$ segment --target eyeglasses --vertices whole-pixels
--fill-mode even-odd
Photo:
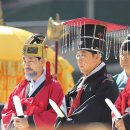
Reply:
[[[127,53],[121,52],[120,55],[130,55],[130,52],[125,52]]]
[[[120,58],[125,59],[123,58],[128,59],[130,56],[130,52],[124,52],[126,53],[122,52],[120,54]]]
[[[23,58],[23,63],[25,64],[29,63],[27,64],[34,64],[37,60],[37,58],[31,58],[29,59]]]
[[[33,64],[37,61],[35,60],[31,60],[29,61],[23,61],[24,64],[27,64],[25,63],[29,64]]]
[[[85,55],[81,54],[76,54],[76,59],[84,59],[85,57]]]
[[[130,55],[130,51],[126,52],[121,51],[120,54],[120,55],[127,56],[125,55]]]

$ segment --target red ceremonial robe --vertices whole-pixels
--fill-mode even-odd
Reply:
[[[125,128],[126,130],[130,130],[130,78],[129,78],[125,87],[124,90],[121,91],[120,94],[117,99],[115,103],[115,105],[116,107],[123,117],[122,118],[124,122]],[[116,126],[113,126],[113,130],[118,130],[114,127]],[[115,115],[113,114],[112,116],[114,120],[115,116]]]
[[[28,116],[28,120],[30,116],[33,121],[35,125],[34,126],[39,130],[49,130],[53,129],[54,124],[57,116],[55,112],[49,105],[49,98],[56,102],[56,104],[60,107],[62,103],[63,97],[64,97],[63,92],[60,85],[56,80],[52,79],[51,78],[49,82],[45,82],[44,84],[34,97],[32,97],[26,98],[26,88],[28,84],[28,82],[26,79],[21,82],[21,83],[17,85],[15,89],[10,95],[3,109],[2,114],[2,119],[5,129],[6,130],[8,127],[11,121],[13,116],[16,115],[15,109],[13,104],[13,100],[12,99],[14,95],[16,95],[20,98],[22,106],[26,107],[26,110],[24,110],[24,114]]]
[[[116,108],[118,109],[122,116],[124,113],[125,115],[125,111],[127,107],[130,107],[130,78],[129,78],[125,87],[124,90],[122,90],[115,103]]]

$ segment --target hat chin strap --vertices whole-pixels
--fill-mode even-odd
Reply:
[[[49,82],[51,78],[50,69],[50,62],[48,60],[46,63],[46,83],[50,83]]]

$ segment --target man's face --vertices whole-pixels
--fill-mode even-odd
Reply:
[[[38,57],[24,56],[23,59],[23,64],[25,75],[28,80],[32,80],[30,79],[35,80],[37,80],[42,73],[43,69],[43,60],[41,59],[36,58]]]
[[[82,74],[83,73],[85,75],[87,75],[99,65],[101,61],[99,54],[92,54],[91,52],[82,50],[79,50],[77,53],[76,57],[77,61],[77,63]]]
[[[130,70],[130,51],[126,52],[128,51],[123,51],[123,53],[120,53],[120,64],[122,68],[126,70]]]

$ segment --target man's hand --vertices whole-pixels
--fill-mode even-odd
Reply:
[[[14,119],[14,123],[13,121],[14,126],[20,130],[21,129],[28,129],[29,127],[29,126],[28,122],[27,117],[22,118],[16,117],[12,118]]]
[[[126,130],[125,127],[123,119],[118,119],[120,120],[116,120],[115,123],[115,127],[119,130]]]

